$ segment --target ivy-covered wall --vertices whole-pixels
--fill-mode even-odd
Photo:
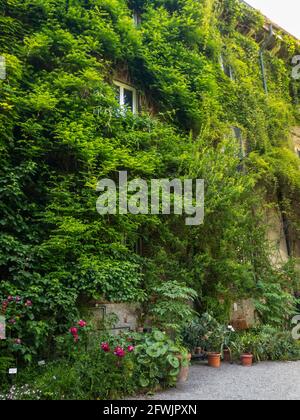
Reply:
[[[118,302],[143,302],[145,311],[151,311],[158,298],[157,286],[163,282],[169,285],[180,282],[195,289],[198,295],[197,306],[199,310],[211,310],[220,318],[227,318],[231,301],[251,296],[259,298],[275,287],[281,298],[298,287],[292,260],[282,268],[273,267],[269,258],[272,252],[267,239],[265,218],[266,206],[277,206],[297,240],[299,233],[300,184],[299,159],[290,148],[290,129],[298,122],[297,97],[298,84],[291,80],[290,59],[297,51],[297,42],[284,34],[279,49],[263,52],[269,94],[264,91],[259,56],[263,34],[263,17],[236,0],[20,0],[0,0],[0,53],[7,62],[7,79],[0,81],[0,293],[26,296],[35,302],[35,323],[31,332],[40,343],[71,320],[81,301],[92,298]],[[193,177],[204,178],[206,183],[205,224],[199,227],[186,227],[183,218],[176,216],[99,216],[95,209],[97,180],[105,177],[116,178],[119,170],[127,170],[132,177],[155,178]],[[156,113],[145,111],[138,115],[120,114],[112,81],[115,71],[126,68],[132,83],[147,99]],[[230,127],[240,127],[247,154],[241,157],[239,144]],[[233,73],[230,79],[220,64],[220,56]],[[141,25],[135,26],[132,16],[134,10],[141,15]]]

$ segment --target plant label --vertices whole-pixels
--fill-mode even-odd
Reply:
[[[18,371],[18,369],[16,368],[10,368],[9,371],[9,375],[16,375]]]

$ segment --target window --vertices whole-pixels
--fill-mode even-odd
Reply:
[[[232,127],[232,130],[234,138],[237,140],[239,151],[239,156],[241,159],[242,161],[246,156],[246,152],[245,143],[243,139],[242,132],[242,130],[238,127]]]
[[[136,89],[130,86],[120,82],[114,80],[114,84],[117,88],[117,98],[119,102],[120,106],[123,110],[128,110],[132,112],[134,114],[136,114],[138,110],[137,107],[137,93]]]
[[[226,60],[223,55],[220,55],[220,65],[224,73],[232,80],[234,80],[234,73],[231,65],[226,62]]]
[[[135,26],[137,27],[141,24],[142,18],[141,20],[141,15],[138,11],[134,11],[133,14],[133,21]]]
[[[244,160],[247,156],[246,151],[246,144],[244,138],[243,140],[243,135],[242,130],[238,127],[233,126],[235,127],[230,127],[232,128],[233,136],[236,140],[237,152],[237,156],[240,160],[240,162],[237,168],[238,172],[243,172],[245,171]]]

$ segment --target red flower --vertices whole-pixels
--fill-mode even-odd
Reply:
[[[82,328],[86,327],[87,325],[87,324],[84,320],[80,320],[78,323],[78,325]]]
[[[128,352],[130,353],[134,351],[135,347],[131,345],[127,347]]]
[[[74,336],[78,336],[78,329],[75,327],[71,327],[73,328],[69,328],[71,329],[69,330],[72,335]]]
[[[25,306],[30,307],[34,306],[33,305],[33,304],[31,300],[28,300],[25,302]]]
[[[5,313],[7,309],[9,303],[8,300],[4,300],[2,303],[2,312],[4,312]]]
[[[79,337],[77,334],[72,337],[74,337],[74,341],[76,344],[79,340]]]
[[[122,347],[118,346],[117,346],[114,351],[114,355],[115,355],[120,358],[123,358],[125,355],[126,354],[124,349]]]
[[[110,347],[108,343],[106,342],[105,342],[101,344],[101,349],[105,352],[107,353],[110,352]]]

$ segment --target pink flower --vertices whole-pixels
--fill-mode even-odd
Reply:
[[[22,343],[21,339],[15,339],[15,341],[14,341],[16,345],[21,345]]]
[[[4,300],[2,303],[2,308],[5,309],[6,309],[9,303],[8,300]]]
[[[18,304],[21,300],[21,297],[20,296],[17,296],[16,295],[15,300]]]
[[[30,307],[34,306],[33,305],[33,304],[31,300],[28,300],[25,302],[25,306]]]
[[[78,329],[75,327],[71,327],[73,328],[69,328],[71,329],[69,330],[72,335],[74,336],[78,336]]]
[[[110,347],[108,343],[106,342],[105,342],[101,344],[101,349],[105,352],[107,353],[110,352]]]
[[[79,340],[79,337],[77,334],[72,337],[74,337],[74,341],[76,344]]]
[[[134,351],[135,347],[131,345],[127,347],[128,352],[130,353]]]
[[[8,302],[12,302],[14,299],[14,297],[10,295],[11,296],[8,296],[7,300]]]
[[[80,320],[78,323],[78,325],[82,328],[86,327],[87,325],[87,324],[84,320]]]
[[[119,346],[117,346],[114,351],[114,355],[115,355],[120,358],[123,358],[125,355],[126,354],[123,348]]]
[[[9,324],[16,324],[16,320],[15,319],[11,319],[7,322],[9,322]]]

